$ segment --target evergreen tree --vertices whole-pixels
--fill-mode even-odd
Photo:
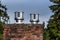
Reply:
[[[6,6],[2,5],[0,1],[0,22],[2,22],[2,19],[4,23],[8,21],[9,17],[7,13],[7,9]]]
[[[2,5],[0,0],[0,40],[3,40],[3,25],[6,24],[4,23],[8,21],[9,17],[7,13],[7,9],[6,6]]]
[[[49,7],[52,10],[52,12],[55,13],[50,18],[48,22],[47,29],[45,29],[46,31],[45,31],[46,37],[49,38],[48,40],[60,40],[60,0],[50,0],[51,2],[55,3]],[[47,34],[48,33],[48,34]],[[48,36],[47,35],[48,35]],[[45,40],[46,40],[46,39]]]

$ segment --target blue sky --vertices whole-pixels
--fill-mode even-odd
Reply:
[[[14,17],[14,12],[17,11],[23,11],[24,13],[24,21],[22,22],[27,23],[29,23],[30,17],[30,13],[39,13],[41,15],[39,16],[40,22],[38,23],[42,23],[44,20],[47,24],[47,22],[52,14],[51,10],[49,8],[50,4],[51,5],[53,4],[48,0],[1,0],[2,3],[7,6],[7,10],[8,8],[7,12],[10,17],[10,23],[14,23],[15,22]]]

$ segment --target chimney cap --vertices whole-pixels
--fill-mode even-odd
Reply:
[[[39,20],[39,15],[41,14],[34,14],[36,13],[32,14],[31,12],[30,17],[30,22],[33,24],[38,24]],[[34,17],[35,17],[35,18],[34,19]]]
[[[23,14],[25,12],[21,12],[15,11],[14,14],[15,12],[15,17],[16,23],[19,23],[17,24],[22,23],[23,19],[24,21]]]

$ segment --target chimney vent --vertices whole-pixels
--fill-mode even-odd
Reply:
[[[33,24],[38,24],[39,20],[39,14],[30,14],[30,22]]]
[[[23,12],[17,12],[16,10],[15,15],[15,19],[17,24],[21,24],[24,19],[23,14],[25,13]]]

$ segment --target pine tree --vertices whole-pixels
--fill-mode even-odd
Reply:
[[[2,22],[2,20],[3,20],[4,24],[6,22],[9,20],[9,17],[7,13],[7,9],[6,6],[2,5],[1,1],[0,1],[0,22]],[[1,19],[3,19],[1,20]]]
[[[48,22],[47,29],[46,33],[47,31],[49,33],[49,35],[47,34],[48,35],[47,39],[49,36],[49,40],[60,40],[60,0],[49,0],[54,3],[54,4],[49,7],[52,11],[54,13],[50,18]]]
[[[0,40],[3,40],[3,26],[5,24],[5,22],[7,22],[9,18],[8,14],[7,14],[7,8],[6,8],[7,7],[1,4],[1,2],[0,2]],[[1,19],[3,19],[1,20]],[[2,21],[2,20],[4,20]]]

